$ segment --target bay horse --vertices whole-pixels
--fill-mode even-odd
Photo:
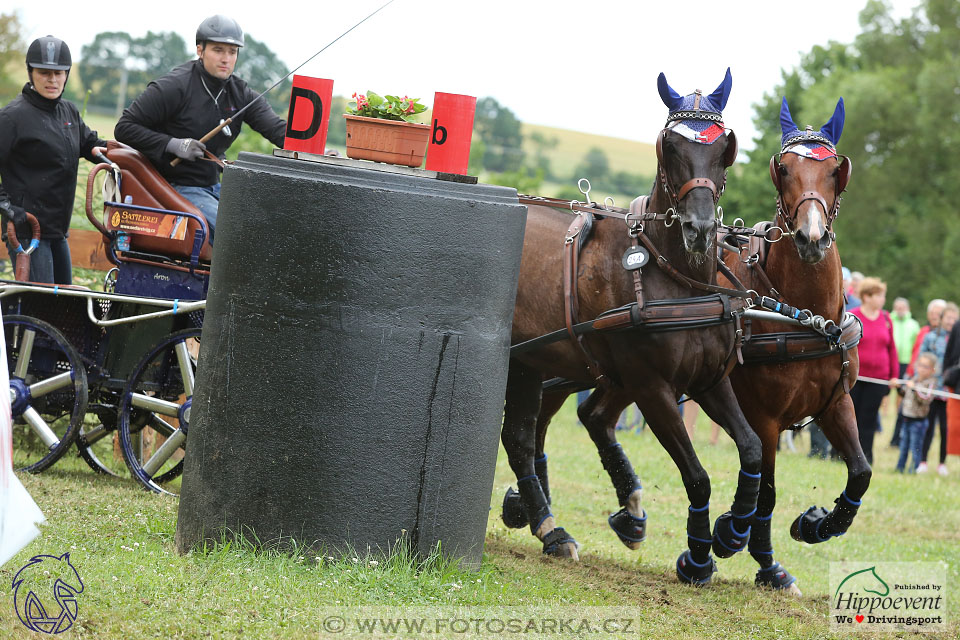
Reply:
[[[771,520],[776,498],[774,476],[779,434],[812,416],[848,467],[847,482],[832,511],[812,506],[791,523],[792,538],[814,545],[845,533],[856,515],[871,478],[871,468],[861,448],[853,404],[848,392],[859,371],[857,347],[817,358],[803,359],[764,356],[761,344],[759,355],[744,349],[745,365],[736,367],[729,377],[747,419],[760,438],[763,446],[762,476],[757,511],[753,519],[749,551],[760,567],[756,577],[757,584],[796,591],[795,580],[774,558],[770,537]],[[841,325],[845,313],[840,257],[832,226],[851,173],[851,160],[836,153],[844,122],[844,99],[839,99],[832,117],[818,132],[807,126],[803,131],[793,121],[785,96],[781,106],[782,149],[770,161],[770,175],[777,192],[776,214],[767,227],[778,227],[784,231],[780,241],[760,247],[767,249],[745,261],[732,251],[723,258],[727,265],[748,288]],[[794,340],[806,329],[754,320],[752,334],[771,334]]]
[[[578,411],[616,488],[623,509],[614,517],[637,543],[644,537],[646,514],[641,505],[643,487],[614,435],[614,419],[626,402],[637,402],[656,436],[679,468],[688,497],[687,546],[676,562],[678,579],[695,585],[709,582],[716,569],[710,546],[743,549],[750,531],[745,524],[755,511],[760,479],[761,446],[739,407],[727,375],[739,338],[729,313],[727,321],[691,330],[651,333],[640,331],[597,332],[525,352],[511,351],[501,439],[518,482],[522,517],[550,555],[577,559],[576,541],[557,524],[549,508],[547,478],[537,476],[537,417],[556,412],[553,398],[541,406],[543,381],[556,376],[597,388]],[[573,297],[564,295],[564,246],[577,240],[568,212],[545,206],[529,206],[512,331],[512,346],[534,339],[571,324],[566,309],[578,303],[580,316],[591,319],[636,300],[648,299],[646,308],[656,308],[656,301],[695,302],[698,292],[691,282],[716,286],[717,256],[715,249],[718,204],[728,168],[736,158],[736,137],[724,128],[721,113],[733,82],[728,68],[723,81],[709,97],[699,91],[683,97],[670,88],[663,73],[658,78],[658,92],[671,113],[658,139],[658,172],[651,194],[629,230],[660,254],[642,269],[642,281],[624,268],[625,252],[637,246],[622,219],[598,218],[578,260]],[[677,409],[677,399],[685,392],[694,392],[706,412],[733,437],[740,455],[741,470],[732,509],[718,518],[711,535],[709,513],[710,479],[698,460]]]
[[[860,447],[855,417],[844,379],[855,381],[859,365],[855,346],[850,349],[829,348],[824,354],[824,342],[807,329],[754,320],[743,353],[746,363],[733,369],[729,377],[746,418],[763,442],[760,494],[756,513],[752,516],[748,550],[760,565],[755,584],[800,594],[795,578],[775,560],[769,534],[775,499],[774,471],[779,434],[809,416],[815,416],[831,443],[839,450],[848,467],[848,482],[833,511],[811,506],[791,525],[791,536],[812,545],[843,534],[851,524],[870,481],[871,470]],[[758,226],[761,233],[745,253],[751,257],[742,261],[738,253],[725,253],[725,262],[737,279],[749,288],[780,301],[786,301],[838,326],[845,325],[840,257],[831,226],[839,211],[840,195],[848,185],[852,164],[845,155],[839,162],[835,148],[842,132],[844,113],[842,98],[838,103],[832,118],[816,133],[809,127],[803,132],[793,123],[785,97],[781,108],[782,150],[770,160],[770,175],[778,192],[777,211],[773,221]],[[537,472],[546,487],[548,480],[544,442],[549,421],[570,394],[560,387],[544,394],[543,409],[537,424]],[[614,515],[609,523],[628,548],[640,547],[627,521]],[[779,343],[796,345],[804,354],[788,363],[769,351]],[[517,526],[519,512],[514,497],[509,490],[504,502],[504,519],[508,526]],[[608,418],[613,420],[632,402],[624,395],[610,407]],[[768,228],[781,231],[771,235]],[[768,244],[762,238],[776,240]]]

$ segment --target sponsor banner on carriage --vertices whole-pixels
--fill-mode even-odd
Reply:
[[[317,622],[320,637],[388,637],[392,638],[419,637],[487,637],[494,638],[515,637],[527,639],[536,638],[611,638],[642,637],[644,621],[651,618],[638,607],[617,607],[585,606],[573,604],[546,604],[525,606],[469,606],[447,605],[409,607],[387,606],[337,607],[323,607],[319,609]]]
[[[907,632],[941,632],[947,630],[946,591],[946,565],[936,562],[860,562],[845,561],[830,563],[830,623],[832,631]]]
[[[105,217],[107,230],[122,232],[181,240],[186,237],[187,217],[151,211],[108,206]]]

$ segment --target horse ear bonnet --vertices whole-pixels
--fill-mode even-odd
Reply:
[[[682,97],[669,86],[663,72],[658,77],[658,90],[662,100],[669,110],[666,128],[683,136],[692,141],[704,144],[712,144],[726,132],[722,120],[722,110],[726,105],[732,85],[732,76],[728,67],[723,80],[711,95],[704,95],[699,91]],[[736,158],[737,144],[735,136],[731,130],[727,135],[727,147],[724,158],[725,165],[730,166]]]

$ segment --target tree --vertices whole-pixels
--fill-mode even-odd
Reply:
[[[553,176],[550,159],[547,155],[548,152],[556,148],[559,143],[559,138],[555,136],[547,136],[539,131],[535,131],[530,134],[529,138],[535,150],[534,165],[538,169],[542,170],[545,177],[549,178]]]
[[[609,173],[610,168],[609,161],[605,152],[600,147],[592,147],[587,152],[574,172],[573,178],[575,181],[583,177],[588,178],[591,182],[596,184],[605,183]]]
[[[287,67],[266,44],[246,34],[245,39],[245,45],[241,50],[236,67],[236,73],[245,80],[254,91],[258,94],[270,87],[288,72]],[[277,114],[285,118],[288,111],[292,82],[291,78],[286,78],[280,85],[264,96]]]
[[[524,153],[522,149],[523,137],[521,130],[521,124],[512,111],[501,105],[493,97],[485,97],[477,102],[474,129],[484,144],[485,152],[483,158],[484,169],[495,172],[515,172],[520,170],[524,163]]]
[[[955,180],[960,161],[957,101],[960,90],[960,56],[955,45],[960,39],[960,4],[953,0],[926,0],[912,16],[895,22],[887,3],[871,0],[860,14],[861,32],[851,44],[835,43],[812,49],[795,69],[783,73],[783,81],[755,107],[755,121],[760,135],[747,163],[735,166],[723,203],[729,221],[731,213],[745,217],[748,222],[774,218],[773,191],[767,172],[770,156],[780,150],[780,132],[777,115],[782,94],[787,96],[796,123],[819,128],[830,116],[840,95],[846,100],[846,123],[837,151],[853,158],[854,173],[834,228],[844,265],[887,280],[889,294],[909,297],[914,308],[924,308],[929,298],[956,296],[956,274],[960,269],[960,225],[956,225],[956,208],[960,198],[960,181]]]
[[[22,37],[22,26],[17,13],[0,13],[0,105],[5,104],[16,95],[26,78],[24,65],[16,65],[18,61],[22,63],[24,59],[26,47]],[[22,72],[20,76],[7,76],[7,69],[19,68]]]

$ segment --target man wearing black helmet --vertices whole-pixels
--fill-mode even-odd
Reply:
[[[212,243],[220,194],[220,166],[214,159],[222,159],[226,150],[236,138],[244,121],[279,148],[283,145],[286,124],[272,110],[264,99],[258,100],[246,111],[204,144],[198,140],[257,97],[244,81],[232,74],[240,49],[244,44],[244,34],[235,20],[217,14],[203,21],[196,32],[197,59],[183,64],[148,85],[145,91],[125,110],[115,129],[116,139],[142,152],[178,191],[198,207],[208,220]],[[174,159],[182,160],[175,166],[170,166]]]
[[[21,245],[29,246],[31,230],[26,225],[25,211],[35,215],[42,231],[40,244],[31,257],[30,281],[70,285],[72,278],[72,267],[67,235],[71,219],[77,182],[78,158],[83,157],[95,163],[94,153],[103,153],[104,141],[83,122],[75,104],[61,98],[72,63],[67,43],[51,35],[33,40],[28,49],[26,60],[29,81],[24,87],[21,94],[0,110],[0,211],[3,217],[3,233],[6,240],[6,220],[13,220]],[[15,252],[7,239],[11,262],[15,264]]]

